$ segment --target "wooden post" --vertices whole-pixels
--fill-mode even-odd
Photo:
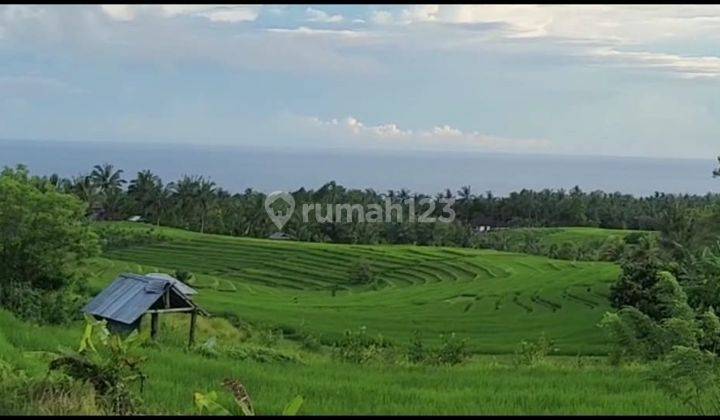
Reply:
[[[197,315],[197,310],[193,310],[191,313],[190,327],[189,336],[189,342],[188,346],[190,347],[194,344],[195,338],[195,330]]]
[[[151,316],[151,338],[155,340],[158,330],[159,322],[159,314],[157,313],[152,313]]]

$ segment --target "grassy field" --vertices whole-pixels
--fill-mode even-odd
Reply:
[[[119,273],[185,270],[195,273],[201,292],[196,299],[214,314],[232,314],[242,320],[280,327],[287,331],[301,331],[327,338],[365,326],[370,334],[381,334],[392,341],[407,342],[415,329],[431,340],[452,332],[469,339],[474,351],[492,354],[511,352],[521,340],[534,338],[543,333],[557,342],[560,354],[605,354],[603,333],[595,326],[606,309],[608,285],[617,278],[618,270],[613,264],[556,261],[540,257],[483,250],[405,246],[353,246],[275,241],[196,234],[178,230],[162,229],[171,241],[116,250],[93,262],[94,285],[98,291]],[[373,266],[379,287],[350,286],[348,273],[353,264],[364,260]]]
[[[148,413],[193,413],[192,394],[196,391],[219,390],[222,378],[238,377],[251,393],[258,414],[278,414],[295,395],[304,396],[303,414],[681,414],[687,410],[658,392],[647,380],[645,366],[610,367],[601,355],[605,353],[604,334],[595,326],[606,309],[607,287],[618,275],[617,267],[608,263],[579,263],[483,250],[402,246],[364,246],[313,244],[204,235],[171,229],[162,229],[166,242],[133,246],[112,251],[88,263],[93,291],[99,291],[119,273],[188,270],[196,274],[197,301],[214,315],[200,321],[197,339],[201,342],[215,336],[221,343],[271,350],[288,356],[288,361],[239,360],[226,354],[211,357],[186,349],[187,320],[181,315],[164,316],[159,342],[146,348],[148,381],[143,395]],[[326,341],[363,326],[371,334],[380,334],[400,346],[407,346],[416,328],[430,344],[442,334],[453,332],[465,339],[476,353],[470,360],[456,367],[377,362],[361,365],[338,361],[326,346],[314,351],[304,348],[298,337],[311,335]],[[81,324],[65,327],[30,326],[0,311],[0,357],[31,371],[42,372],[47,365],[36,351],[54,351],[60,346],[75,346],[81,334]],[[559,355],[536,367],[514,365],[512,354],[520,341],[544,334],[556,341]],[[348,280],[348,269],[361,259],[369,262],[377,272],[378,286],[352,286]],[[262,332],[279,326],[286,335],[267,339]]]
[[[359,365],[339,362],[323,355],[298,352],[302,361],[264,363],[236,360],[222,356],[210,359],[189,351],[179,344],[184,337],[180,329],[174,330],[165,319],[159,345],[145,349],[148,360],[145,370],[149,377],[143,394],[148,414],[193,414],[192,393],[219,390],[221,380],[228,377],[239,378],[250,392],[258,414],[278,414],[295,395],[302,395],[305,401],[300,414],[683,414],[686,410],[657,391],[644,380],[647,371],[642,367],[611,367],[601,358],[552,357],[547,363],[533,367],[517,367],[510,362],[508,356],[478,356],[460,366],[408,366],[381,364]],[[81,325],[71,328],[29,326],[0,311],[0,356],[35,374],[43,374],[47,366],[42,355],[34,352],[55,351],[60,346],[75,346],[81,334]],[[231,404],[230,396],[222,394],[226,403]],[[278,344],[285,349],[291,344]]]

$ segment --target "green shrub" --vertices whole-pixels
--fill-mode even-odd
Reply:
[[[661,362],[655,364],[651,374],[651,380],[668,396],[688,406],[698,415],[720,415],[720,362],[717,356],[710,352],[683,346],[675,346]]]
[[[417,364],[452,365],[456,365],[466,361],[470,354],[467,347],[467,343],[465,339],[460,339],[453,333],[441,336],[441,342],[439,346],[432,348],[426,347],[422,340],[420,331],[416,331],[409,347],[407,351],[406,358],[409,362]]]
[[[437,364],[454,365],[459,364],[466,360],[469,355],[467,347],[467,343],[465,339],[460,339],[456,337],[455,333],[441,336],[441,345],[432,351],[432,361]]]
[[[134,389],[135,384],[139,384],[141,392],[146,378],[142,371],[141,367],[145,360],[143,356],[136,355],[137,350],[147,336],[138,334],[136,330],[124,339],[117,335],[111,335],[108,330],[105,321],[96,321],[90,317],[86,317],[86,324],[84,333],[77,351],[67,350],[58,357],[52,360],[49,367],[51,371],[59,371],[72,378],[91,384],[95,391],[97,402],[107,411],[112,414],[126,415],[136,413],[142,401]]]
[[[392,344],[380,335],[373,337],[367,334],[365,326],[357,332],[347,330],[342,338],[334,344],[334,351],[338,358],[347,362],[361,364],[374,360],[386,360],[392,351]]]
[[[367,285],[372,284],[375,280],[375,274],[373,269],[369,262],[363,260],[351,266],[349,270],[349,283],[355,285]]]
[[[0,413],[7,415],[98,415],[105,414],[103,409],[97,405],[94,388],[89,383],[73,379],[66,375],[55,372],[35,377],[27,375],[26,372],[15,368],[9,364],[0,360]]]
[[[555,351],[554,342],[546,337],[543,333],[539,338],[533,341],[523,340],[519,345],[515,352],[514,361],[516,365],[534,366],[543,362],[549,354]]]
[[[144,245],[169,241],[171,238],[154,227],[147,228],[129,227],[112,224],[96,224],[92,228],[100,238],[100,243],[104,251],[108,251],[135,246]]]

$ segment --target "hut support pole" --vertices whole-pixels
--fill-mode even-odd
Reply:
[[[189,341],[188,346],[190,347],[194,344],[195,340],[195,331],[197,315],[197,310],[193,310],[191,313],[190,327],[189,336]]]
[[[151,338],[155,340],[158,331],[159,321],[159,314],[157,313],[152,313],[151,316]]]

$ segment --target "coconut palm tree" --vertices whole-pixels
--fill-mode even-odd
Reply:
[[[210,210],[216,199],[216,184],[210,180],[206,180],[200,177],[198,181],[196,196],[199,204],[201,225],[200,232],[204,233],[207,218]]]
[[[105,194],[115,190],[121,190],[126,181],[122,177],[123,170],[121,169],[116,170],[112,164],[106,163],[102,165],[95,165],[90,175],[91,179],[95,182],[101,193]]]
[[[132,201],[136,210],[146,218],[148,218],[153,210],[158,193],[163,190],[163,186],[161,178],[154,174],[149,170],[143,170],[138,173],[135,179],[130,182],[128,189],[128,196]]]
[[[100,197],[98,189],[90,176],[91,175],[80,175],[73,178],[71,184],[70,191],[79,198],[87,203],[89,212],[93,212],[100,209]]]
[[[98,189],[100,195],[104,219],[112,219],[119,211],[123,201],[122,190],[122,185],[126,183],[122,176],[123,171],[120,169],[116,170],[113,165],[106,163],[102,165],[95,165],[90,175],[90,178]]]

